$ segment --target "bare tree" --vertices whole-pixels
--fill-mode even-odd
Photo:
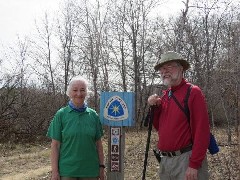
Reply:
[[[149,1],[145,0],[141,1],[136,1],[132,0],[130,1],[114,2],[114,10],[117,10],[112,12],[111,21],[113,25],[113,42],[111,46],[111,49],[117,61],[116,66],[118,67],[121,78],[122,86],[122,90],[126,91],[130,90],[135,92],[136,117],[137,121],[141,117],[144,112],[138,107],[142,107],[143,103],[145,103],[146,92],[146,88],[147,81],[145,75],[146,71],[145,67],[147,63],[145,61],[145,55],[150,41],[147,41],[147,37],[148,15],[149,13],[156,3],[156,1]]]
[[[6,74],[1,77],[0,100],[0,126],[1,132],[0,137],[0,141],[4,141],[5,137],[7,140],[11,135],[13,132],[14,118],[15,120],[18,116],[18,113],[15,108],[16,108],[17,101],[20,95],[15,89],[19,86],[19,75],[18,77],[9,75],[10,74]]]
[[[81,15],[75,5],[75,1],[67,1],[63,9],[62,14],[63,15],[58,18],[58,31],[57,35],[60,41],[61,47],[59,48],[60,64],[63,70],[64,70],[62,80],[63,78],[64,93],[67,93],[66,92],[69,80],[71,79],[71,77],[76,75],[75,72],[76,68],[74,67],[74,63],[77,58],[75,56],[77,55],[76,51],[77,47],[76,43],[77,39],[77,35],[79,28],[79,23],[81,23],[79,15],[80,16]],[[68,97],[65,95],[65,101],[68,101]]]
[[[54,37],[53,32],[54,34],[53,26],[54,26],[49,17],[47,13],[45,13],[44,19],[40,22],[43,24],[37,25],[36,23],[37,33],[38,31],[37,37],[36,39],[31,41],[32,45],[32,47],[31,52],[29,56],[33,59],[35,60],[35,62],[32,66],[32,68],[38,76],[41,76],[40,81],[44,82],[41,84],[46,84],[46,88],[55,95],[56,93],[55,81],[57,72],[56,71],[56,58],[54,58]]]
[[[82,21],[80,26],[81,30],[80,34],[78,34],[78,38],[79,44],[78,43],[79,52],[79,56],[81,56],[81,60],[79,57],[77,64],[82,64],[83,68],[83,72],[92,82],[93,98],[93,102],[92,106],[98,110],[99,108],[99,99],[100,87],[106,90],[110,89],[109,88],[108,78],[108,61],[109,57],[108,54],[104,48],[104,41],[107,36],[103,34],[108,32],[105,27],[105,19],[107,12],[103,13],[103,6],[100,1],[92,2],[84,1],[78,5],[82,12]]]

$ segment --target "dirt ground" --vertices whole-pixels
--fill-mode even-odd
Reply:
[[[32,144],[12,144],[8,143],[6,144],[0,144],[0,180],[39,180],[50,179],[50,147],[50,143]],[[232,145],[227,145],[227,138],[222,130],[219,130],[214,133],[220,145],[220,152],[213,156],[208,153],[210,180],[239,180],[239,159],[237,139],[234,135],[232,138]],[[147,136],[147,129],[136,131],[126,130],[125,135],[124,172],[124,180],[141,180],[142,178]],[[148,163],[146,171],[146,180],[153,180],[158,179],[158,170],[159,166],[152,151],[155,146],[157,139],[156,131],[152,131],[151,144],[148,156]],[[104,145],[104,149],[106,156],[106,163],[107,161],[107,142],[108,144],[107,132],[103,139]],[[105,171],[107,171],[106,167]]]

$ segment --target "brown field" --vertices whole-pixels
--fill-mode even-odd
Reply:
[[[0,144],[0,180],[37,180],[50,179],[50,161],[49,157],[50,153],[50,143],[42,143],[40,144]],[[232,145],[227,145],[227,137],[225,131],[221,130],[216,130],[214,133],[220,145],[220,152],[214,156],[208,154],[210,177],[211,180],[239,180],[239,157],[237,141],[236,136],[232,135]],[[142,180],[143,165],[145,154],[147,135],[147,129],[139,131],[134,131],[126,130],[125,137],[125,147],[124,170],[124,180]],[[148,164],[146,172],[146,180],[151,180],[158,179],[158,164],[152,152],[152,148],[154,148],[156,141],[156,132],[152,132],[151,143],[148,160]],[[105,153],[107,155],[107,132],[103,140]]]

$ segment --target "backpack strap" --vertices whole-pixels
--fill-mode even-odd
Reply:
[[[191,88],[192,90],[193,85],[191,84],[188,88],[187,93],[184,100],[184,105],[185,113],[187,116],[188,121],[190,124],[190,113],[188,105],[188,101],[190,94]]]
[[[178,100],[176,98],[173,93],[171,95],[178,106],[184,113],[186,116],[189,123],[190,123],[190,113],[188,105],[188,100],[190,95],[190,91],[191,91],[193,85],[192,84],[188,87],[186,95],[184,99],[184,107],[182,107]]]

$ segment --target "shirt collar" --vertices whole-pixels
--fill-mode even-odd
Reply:
[[[183,78],[180,84],[176,86],[172,86],[172,87],[168,89],[172,91],[173,91],[173,92],[179,89],[188,82]]]
[[[67,108],[67,112],[71,113],[69,112],[73,111],[76,112],[78,111],[74,110],[68,105],[65,107]],[[90,108],[89,110],[88,106],[84,112],[77,112],[79,113],[87,113],[85,112],[89,113],[90,112]]]

